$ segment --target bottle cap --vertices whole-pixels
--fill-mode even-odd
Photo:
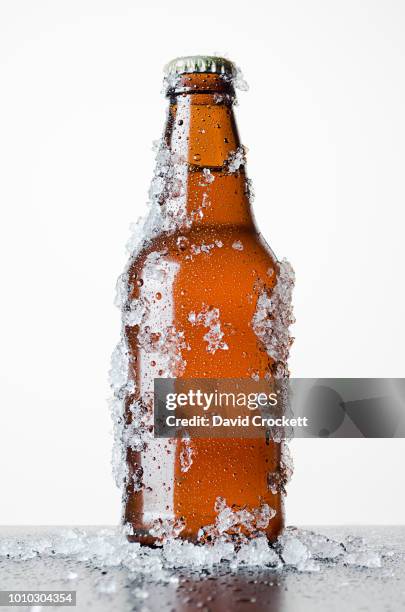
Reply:
[[[227,75],[230,77],[234,76],[236,72],[236,68],[232,62],[226,58],[214,56],[197,55],[195,56],[188,56],[175,58],[166,65],[164,69],[165,75],[169,79],[182,74],[191,73],[209,73]]]

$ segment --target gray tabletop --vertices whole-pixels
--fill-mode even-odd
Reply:
[[[140,610],[144,612],[169,610],[186,612],[194,610],[211,611],[265,610],[283,612],[329,611],[350,612],[355,610],[394,611],[405,609],[405,527],[315,527],[289,532],[289,540],[282,550],[275,550],[282,560],[277,567],[261,548],[249,548],[237,554],[224,552],[226,559],[217,564],[211,556],[204,561],[195,556],[195,547],[172,548],[152,550],[126,544],[125,538],[115,536],[112,528],[1,527],[0,532],[0,590],[74,590],[77,594],[77,607],[69,609],[103,612]],[[5,606],[2,610],[30,610],[36,612],[60,608],[35,605],[23,607]]]

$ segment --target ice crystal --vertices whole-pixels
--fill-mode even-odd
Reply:
[[[287,566],[293,567],[300,571],[308,572],[315,571],[319,571],[319,566],[311,557],[311,553],[308,547],[303,544],[298,537],[288,532],[287,532],[279,538],[279,543],[281,547],[281,554],[283,562]]]
[[[252,179],[246,177],[245,182],[245,193],[251,205],[252,204],[253,204],[255,197],[255,195],[253,183]]]
[[[208,185],[212,183],[215,180],[215,176],[214,175],[209,168],[203,168],[202,172],[203,176],[203,185]]]
[[[203,338],[207,343],[207,350],[210,354],[214,354],[218,350],[228,350],[228,345],[223,341],[224,333],[221,328],[220,315],[219,309],[214,307],[203,304],[201,311],[198,314],[193,311],[189,313],[188,318],[189,322],[193,325],[201,325],[208,329],[207,333],[205,334]]]
[[[257,508],[249,509],[246,507],[229,507],[225,499],[218,497],[216,501],[215,508],[217,516],[214,524],[201,528],[199,538],[201,542],[214,541],[220,538],[231,541],[243,542],[258,535],[266,529],[271,519],[276,515],[276,511],[267,504],[263,503]]]
[[[283,441],[281,443],[281,456],[280,463],[276,471],[268,473],[267,480],[269,490],[274,494],[281,493],[286,495],[286,484],[290,481],[293,471],[293,460],[287,442]]]
[[[233,242],[232,247],[235,250],[242,251],[244,249],[243,244],[240,240]]]
[[[149,191],[148,213],[131,226],[132,233],[127,245],[128,252],[133,257],[155,237],[160,232],[172,233],[177,229],[191,226],[191,220],[187,218],[184,201],[185,195],[185,188],[188,166],[184,159],[176,153],[170,150],[163,140],[156,146],[156,160],[154,173]],[[184,205],[179,205],[180,200]]]
[[[110,382],[114,395],[110,400],[110,409],[113,422],[114,432],[114,441],[112,453],[112,466],[114,479],[119,488],[125,482],[127,475],[127,468],[125,460],[125,450],[123,442],[125,428],[124,415],[124,408],[125,394],[133,390],[133,383],[128,379],[129,361],[127,345],[123,336],[114,351],[111,359]]]
[[[270,293],[265,287],[260,293],[252,323],[253,330],[264,345],[267,353],[274,361],[276,366],[274,371],[275,377],[282,377],[288,375],[287,361],[292,340],[288,327],[294,322],[291,299],[295,276],[292,267],[285,259],[279,265],[278,275],[276,285]]]
[[[279,556],[273,548],[269,546],[268,540],[265,535],[260,534],[256,538],[242,544],[236,555],[236,557],[232,565],[233,568],[243,565],[252,566],[269,566],[277,569],[281,569],[283,564]]]
[[[115,593],[116,589],[116,583],[114,579],[110,577],[101,575],[96,581],[95,585],[97,593],[106,594],[110,594]]]
[[[184,472],[188,472],[192,465],[193,461],[194,450],[191,444],[191,441],[187,438],[183,438],[181,444],[182,445],[180,453],[180,457],[181,471]]]
[[[190,251],[191,255],[198,255],[201,253],[210,254],[214,248],[222,248],[223,244],[221,240],[216,240],[212,243],[206,244],[204,242],[199,245],[195,244],[191,244]],[[191,256],[190,259],[192,258]]]
[[[225,165],[229,173],[234,173],[238,171],[241,166],[246,166],[246,158],[247,148],[241,144],[235,151],[230,152],[226,161],[225,160]]]
[[[347,553],[344,557],[343,561],[345,565],[352,565],[360,567],[371,568],[380,568],[382,564],[381,556],[375,551],[359,551],[357,552]]]
[[[182,528],[182,521],[157,522],[154,528],[161,539],[161,547],[153,549],[128,542],[125,531],[120,528],[82,529],[84,528],[60,529],[44,534],[20,535],[3,537],[0,542],[0,559],[18,562],[34,559],[45,559],[66,558],[69,564],[68,580],[80,579],[81,568],[83,563],[99,569],[116,568],[120,567],[130,572],[133,577],[141,577],[152,582],[177,584],[178,578],[172,571],[183,567],[194,569],[212,568],[225,561],[232,570],[246,566],[270,567],[279,572],[284,571],[312,572],[319,571],[324,567],[345,566],[369,569],[376,572],[382,566],[388,553],[373,548],[360,538],[333,539],[324,535],[292,527],[286,528],[276,542],[270,546],[262,530],[255,529],[255,520],[247,515],[232,517],[224,513],[227,505],[221,502],[219,510],[221,515],[221,533],[208,544],[198,545],[178,538]],[[100,592],[107,594],[114,591],[114,578],[104,574],[97,579],[96,586]],[[254,528],[256,537],[248,540],[239,537],[247,526]],[[233,538],[225,530],[237,532]],[[135,598],[146,599],[141,592]],[[237,522],[246,524],[240,530]],[[262,525],[268,521],[265,515]]]
[[[153,526],[149,529],[149,533],[156,538],[158,541],[162,542],[165,540],[178,538],[185,526],[185,523],[183,519],[168,519],[166,520],[158,519],[154,521]]]
[[[234,72],[232,81],[235,88],[235,89],[239,89],[241,91],[247,91],[249,90],[249,86],[244,76],[240,67],[235,64],[234,65]]]

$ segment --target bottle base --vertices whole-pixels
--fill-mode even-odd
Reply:
[[[159,548],[162,544],[162,540],[156,537],[151,535],[147,530],[137,529],[135,533],[127,535],[127,541],[131,543],[138,543],[144,546],[154,548]],[[189,542],[196,545],[198,544],[203,545],[203,543],[197,537],[190,534],[181,534],[176,537],[176,539]],[[273,534],[266,533],[267,539],[270,544],[272,544],[276,542],[280,533],[271,533]]]

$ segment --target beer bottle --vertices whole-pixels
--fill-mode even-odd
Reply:
[[[246,175],[245,149],[240,142],[233,109],[238,71],[229,60],[218,57],[196,56],[175,59],[166,68],[165,84],[169,105],[162,143],[157,144],[157,164],[150,191],[150,212],[135,231],[129,264],[120,281],[120,299],[123,317],[123,335],[114,357],[128,373],[127,381],[115,380],[116,400],[123,403],[123,409],[116,408],[118,440],[116,452],[121,459],[118,476],[124,483],[123,520],[131,529],[130,540],[152,545],[164,536],[173,535],[195,542],[211,541],[216,535],[227,536],[256,534],[262,530],[270,540],[276,538],[283,526],[283,491],[291,468],[282,443],[267,439],[161,439],[153,437],[153,384],[155,378],[234,378],[259,379],[288,376],[287,361],[290,343],[288,326],[292,321],[290,299],[294,275],[286,262],[278,262],[256,227],[251,210],[251,187]]]

